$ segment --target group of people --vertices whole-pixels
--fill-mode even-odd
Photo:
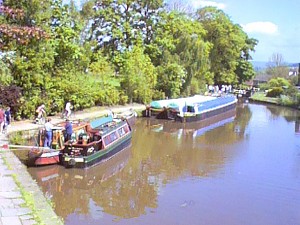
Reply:
[[[48,147],[51,148],[52,146],[52,141],[53,129],[61,129],[61,127],[56,127],[52,124],[51,120],[52,122],[51,118],[48,118],[45,124],[45,132],[44,147]],[[73,132],[72,125],[68,118],[69,118],[71,114],[72,104],[69,102],[67,102],[65,107],[64,118],[66,118],[65,133],[65,141],[69,140],[70,139]],[[44,115],[46,115],[45,107],[44,103],[43,105],[39,106],[37,110],[36,111],[38,114],[38,118],[39,118]]]
[[[0,133],[1,135],[4,131],[6,127],[10,126],[11,120],[11,114],[10,107],[7,107],[5,110],[0,107]]]
[[[44,143],[44,147],[48,147],[50,148],[52,147],[52,143],[53,129],[62,129],[62,127],[55,127],[52,123],[52,122],[51,118],[48,118],[44,126],[45,126],[45,132]],[[73,132],[73,128],[72,124],[69,120],[68,118],[69,118],[72,112],[71,113],[72,106],[71,102],[67,102],[65,106],[64,118],[66,118],[65,133],[65,141],[69,140],[70,139]],[[45,105],[43,103],[42,105],[38,107],[36,111],[38,114],[38,118],[45,117],[46,113]]]
[[[44,143],[44,147],[52,148],[52,142],[53,130],[56,129],[63,129],[63,127],[57,127],[52,124],[52,122],[51,118],[48,118],[46,123],[45,124],[45,130]],[[67,118],[66,123],[64,129],[65,129],[65,133],[64,140],[65,142],[71,139],[71,138],[73,131],[73,127],[72,122],[68,119]]]
[[[38,113],[37,118],[39,119],[43,117],[45,118],[47,114],[46,113],[46,108],[44,104],[40,105],[36,110],[37,115]],[[72,105],[70,101],[66,103],[65,107],[64,118],[69,118],[72,112],[71,113]],[[54,104],[56,104],[55,102]]]

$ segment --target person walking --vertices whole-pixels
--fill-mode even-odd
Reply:
[[[66,104],[65,108],[66,114],[66,118],[69,118],[71,114],[71,110],[72,106],[70,101],[69,100]]]
[[[46,117],[45,105],[43,104],[39,106],[36,110],[36,111],[38,114],[37,119],[39,120],[43,118],[44,117]]]

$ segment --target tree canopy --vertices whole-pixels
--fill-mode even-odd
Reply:
[[[254,77],[254,69],[249,61],[257,43],[255,39],[248,37],[239,25],[233,23],[223,11],[212,7],[201,8],[194,14],[182,7],[167,7],[162,0],[140,0],[136,1],[114,0],[99,1],[85,0],[78,9],[74,1],[64,5],[62,0],[3,0],[0,10],[0,78],[2,90],[19,90],[12,101],[5,95],[0,96],[1,103],[15,102],[13,111],[16,118],[24,118],[33,117],[37,105],[44,103],[49,110],[53,100],[58,104],[57,110],[62,110],[66,101],[71,101],[77,110],[97,105],[123,104],[133,102],[147,104],[153,99],[184,96],[200,93],[204,90],[206,84],[240,84]]]

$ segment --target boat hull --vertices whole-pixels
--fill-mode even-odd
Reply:
[[[236,108],[237,101],[235,101],[231,103],[223,106],[200,113],[196,114],[192,114],[189,116],[183,116],[177,115],[175,119],[175,121],[184,122],[182,123],[189,122],[194,122],[199,121],[215,116],[231,110],[235,108]]]
[[[92,154],[88,156],[78,157],[73,157],[69,155],[62,155],[62,165],[66,167],[67,168],[86,168],[100,163],[112,157],[124,149],[130,146],[131,144],[131,134],[128,136],[111,146],[107,149],[103,149]]]
[[[28,165],[31,166],[43,166],[47,165],[58,164],[60,161],[60,151],[54,151],[52,152],[41,152],[41,154],[39,154],[35,155],[29,152]]]

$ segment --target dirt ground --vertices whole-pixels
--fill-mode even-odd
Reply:
[[[119,113],[127,111],[131,109],[138,111],[141,111],[145,109],[145,105],[139,104],[130,104],[123,106],[101,107],[94,107],[90,109],[86,109],[82,111],[75,111],[73,115],[72,117],[71,115],[71,120],[76,120],[80,119],[82,120],[86,120],[102,116],[108,113],[111,111],[115,113]],[[37,128],[42,126],[44,125],[39,125],[34,122],[34,120],[24,120],[20,121],[13,121],[8,129],[8,133],[25,130],[37,129]],[[59,114],[55,116],[49,116],[52,120],[53,124],[55,124],[63,121]]]

